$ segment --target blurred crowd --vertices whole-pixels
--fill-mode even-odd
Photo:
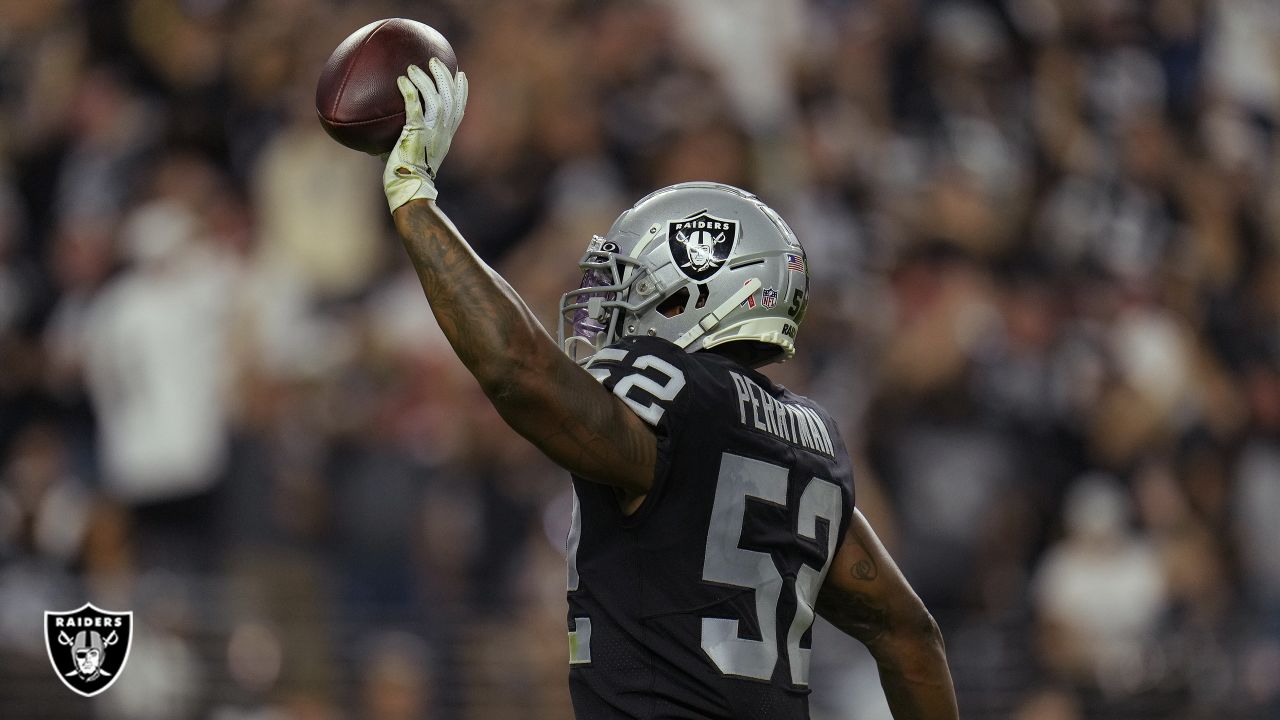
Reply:
[[[7,718],[263,719],[567,718],[563,543],[569,515],[566,477],[504,426],[443,342],[388,222],[376,161],[330,141],[314,117],[313,86],[327,54],[351,31],[381,16],[412,16],[445,33],[471,80],[471,105],[441,174],[441,206],[552,328],[558,293],[573,287],[585,242],[648,190],[686,179],[718,180],[754,190],[789,220],[809,252],[813,295],[796,359],[769,374],[834,410],[857,460],[857,500],[944,627],[964,718],[1032,720],[1277,718],[1280,714],[1280,143],[1280,4],[1269,0],[387,0],[0,0],[0,714]],[[41,613],[84,603],[135,612],[135,641],[121,682],[89,704],[62,688],[46,661]],[[820,625],[814,655],[814,720],[888,718],[873,664],[854,642]]]

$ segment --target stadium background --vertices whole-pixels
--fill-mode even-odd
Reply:
[[[1280,84],[1280,4],[1263,0],[781,0],[321,2],[316,0],[5,0],[0,3],[0,718],[566,718],[562,553],[568,509],[565,477],[501,424],[442,342],[391,229],[378,185],[379,163],[330,142],[313,116],[313,84],[326,54],[355,27],[395,14],[430,22],[450,37],[473,84],[468,114],[441,176],[442,207],[548,322],[587,239],[647,190],[683,179],[708,178],[752,188],[788,218],[809,251],[814,291],[797,358],[773,376],[834,410],[859,461],[858,500],[943,625],[964,718],[1032,720],[1280,718],[1280,179],[1275,170]],[[135,611],[139,628],[123,679],[93,702],[71,695],[50,672],[41,637],[41,612],[84,602]],[[814,718],[887,718],[871,660],[854,642],[818,627]]]

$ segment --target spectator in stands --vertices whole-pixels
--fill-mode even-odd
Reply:
[[[1135,691],[1146,682],[1144,654],[1153,641],[1167,603],[1167,582],[1152,544],[1131,530],[1130,502],[1124,488],[1112,477],[1092,473],[1077,480],[1068,490],[1063,509],[1064,538],[1046,551],[1032,581],[1033,600],[1039,624],[1042,657],[1047,665],[1062,677],[1118,696]]]

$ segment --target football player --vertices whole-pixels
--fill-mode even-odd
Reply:
[[[480,260],[437,205],[434,179],[466,107],[467,80],[432,59],[429,76],[415,65],[398,82],[406,103],[406,126],[387,162],[383,180],[393,218],[443,333],[506,422],[573,475],[574,504],[568,548],[570,690],[579,718],[720,718],[785,720],[807,717],[810,628],[816,612],[866,645],[877,661],[882,685],[895,718],[921,720],[957,718],[953,687],[938,627],[855,506],[850,460],[831,417],[816,404],[775,384],[754,368],[790,358],[807,303],[808,277],[804,252],[787,223],[750,193],[715,183],[684,183],[652,193],[620,216],[605,236],[593,238],[582,260],[583,283],[562,298],[561,342],[555,343],[507,282]]]

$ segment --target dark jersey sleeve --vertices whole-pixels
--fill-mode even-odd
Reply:
[[[690,386],[687,371],[688,355],[672,343],[647,337],[634,337],[625,339],[598,352],[587,365],[588,372],[623,401],[639,417],[653,428],[658,441],[654,483],[650,495],[659,496],[671,465],[671,459],[688,427],[691,399],[698,391]]]
[[[673,344],[651,338],[637,337],[627,339],[597,352],[587,365],[587,370],[608,389],[623,400],[638,416],[655,428],[668,426],[673,422],[679,422],[679,402],[687,384],[685,369],[687,355]]]

